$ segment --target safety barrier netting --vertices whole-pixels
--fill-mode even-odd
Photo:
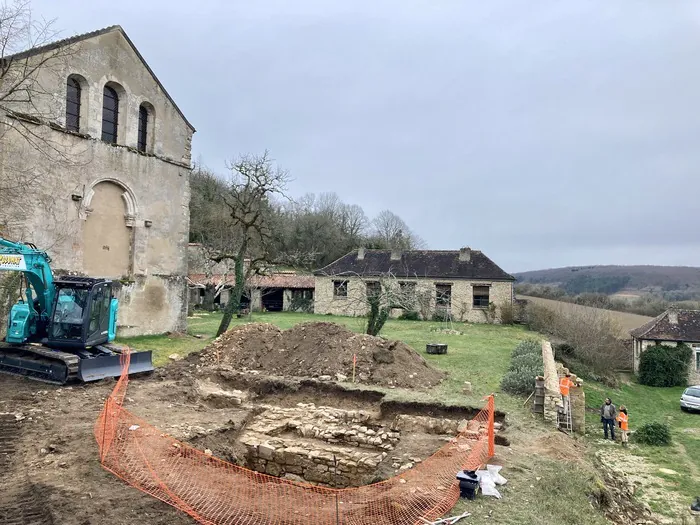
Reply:
[[[424,524],[426,520],[435,520],[451,509],[460,497],[456,474],[463,469],[475,470],[494,455],[494,398],[489,396],[485,407],[470,422],[467,429],[415,467],[387,480],[366,486],[337,489],[317,486],[266,475],[220,460],[171,437],[131,413],[123,407],[128,383],[129,351],[123,353],[122,373],[94,427],[103,467],[134,487],[159,499],[185,512],[200,523],[215,525],[244,524],[309,525],[393,525]]]

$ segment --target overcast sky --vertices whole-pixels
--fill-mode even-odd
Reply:
[[[240,153],[269,151],[294,177],[291,193],[335,191],[347,202],[361,205],[370,216],[387,207],[398,214],[434,249],[454,249],[467,245],[483,251],[509,272],[582,264],[643,264],[700,265],[700,3],[696,0],[548,0],[422,0],[293,0],[202,0],[185,2],[178,0],[33,0],[35,13],[54,18],[65,36],[115,24],[122,25],[195,128],[194,155],[216,170]]]

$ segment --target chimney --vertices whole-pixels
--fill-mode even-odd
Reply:
[[[471,258],[471,249],[468,247],[464,247],[460,249],[459,256],[459,261],[462,262],[469,262]]]
[[[358,250],[357,256],[357,260],[364,260],[365,256],[365,249],[364,247],[360,247]]]
[[[678,311],[672,308],[671,310],[670,308],[668,315],[669,323],[672,325],[678,325]]]
[[[397,261],[401,260],[401,256],[402,254],[401,250],[397,249],[392,249],[391,251],[390,260],[393,261]]]

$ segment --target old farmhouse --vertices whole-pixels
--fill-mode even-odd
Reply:
[[[482,252],[468,248],[452,251],[417,250],[411,251],[372,250],[361,248],[346,255],[315,273],[315,314],[358,315],[367,314],[367,294],[380,287],[398,287],[402,300],[392,312],[394,317],[408,310],[414,310],[424,317],[438,316],[460,321],[477,322],[499,322],[504,307],[512,308],[514,277],[505,272]],[[412,304],[405,304],[407,296]]]
[[[683,310],[671,308],[651,321],[630,332],[634,342],[634,370],[636,374],[639,370],[640,358],[647,347],[659,344],[674,346],[683,342],[692,348],[693,352],[688,381],[692,384],[700,384],[700,310]]]
[[[0,215],[0,231],[11,239],[34,243],[51,254],[55,271],[112,278],[120,283],[119,331],[123,335],[185,330],[187,306],[187,246],[189,230],[189,182],[192,136],[195,131],[122,28],[114,26],[3,58],[3,88],[7,94],[13,78],[22,88],[4,98],[0,115],[0,176],[6,187],[17,189],[17,197],[7,198]],[[19,83],[27,71],[36,73]]]

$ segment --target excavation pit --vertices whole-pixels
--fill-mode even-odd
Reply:
[[[244,379],[224,370],[220,376],[211,373],[195,381],[192,387],[193,397],[209,410],[227,412],[229,419],[221,425],[189,439],[192,444],[218,457],[255,471],[292,480],[335,487],[361,486],[389,478],[425,460],[461,432],[477,440],[487,434],[487,424],[471,420],[479,411],[470,407],[445,407],[438,404],[405,404],[408,414],[401,411],[401,404],[391,402],[385,405],[383,392],[363,391],[362,398],[354,391],[336,397],[328,394],[333,388],[327,384],[320,385],[314,397],[312,381],[284,381],[258,376]],[[267,388],[272,380],[278,387],[272,392]],[[501,427],[504,415],[499,413],[497,426]],[[246,381],[248,389],[241,387]]]

